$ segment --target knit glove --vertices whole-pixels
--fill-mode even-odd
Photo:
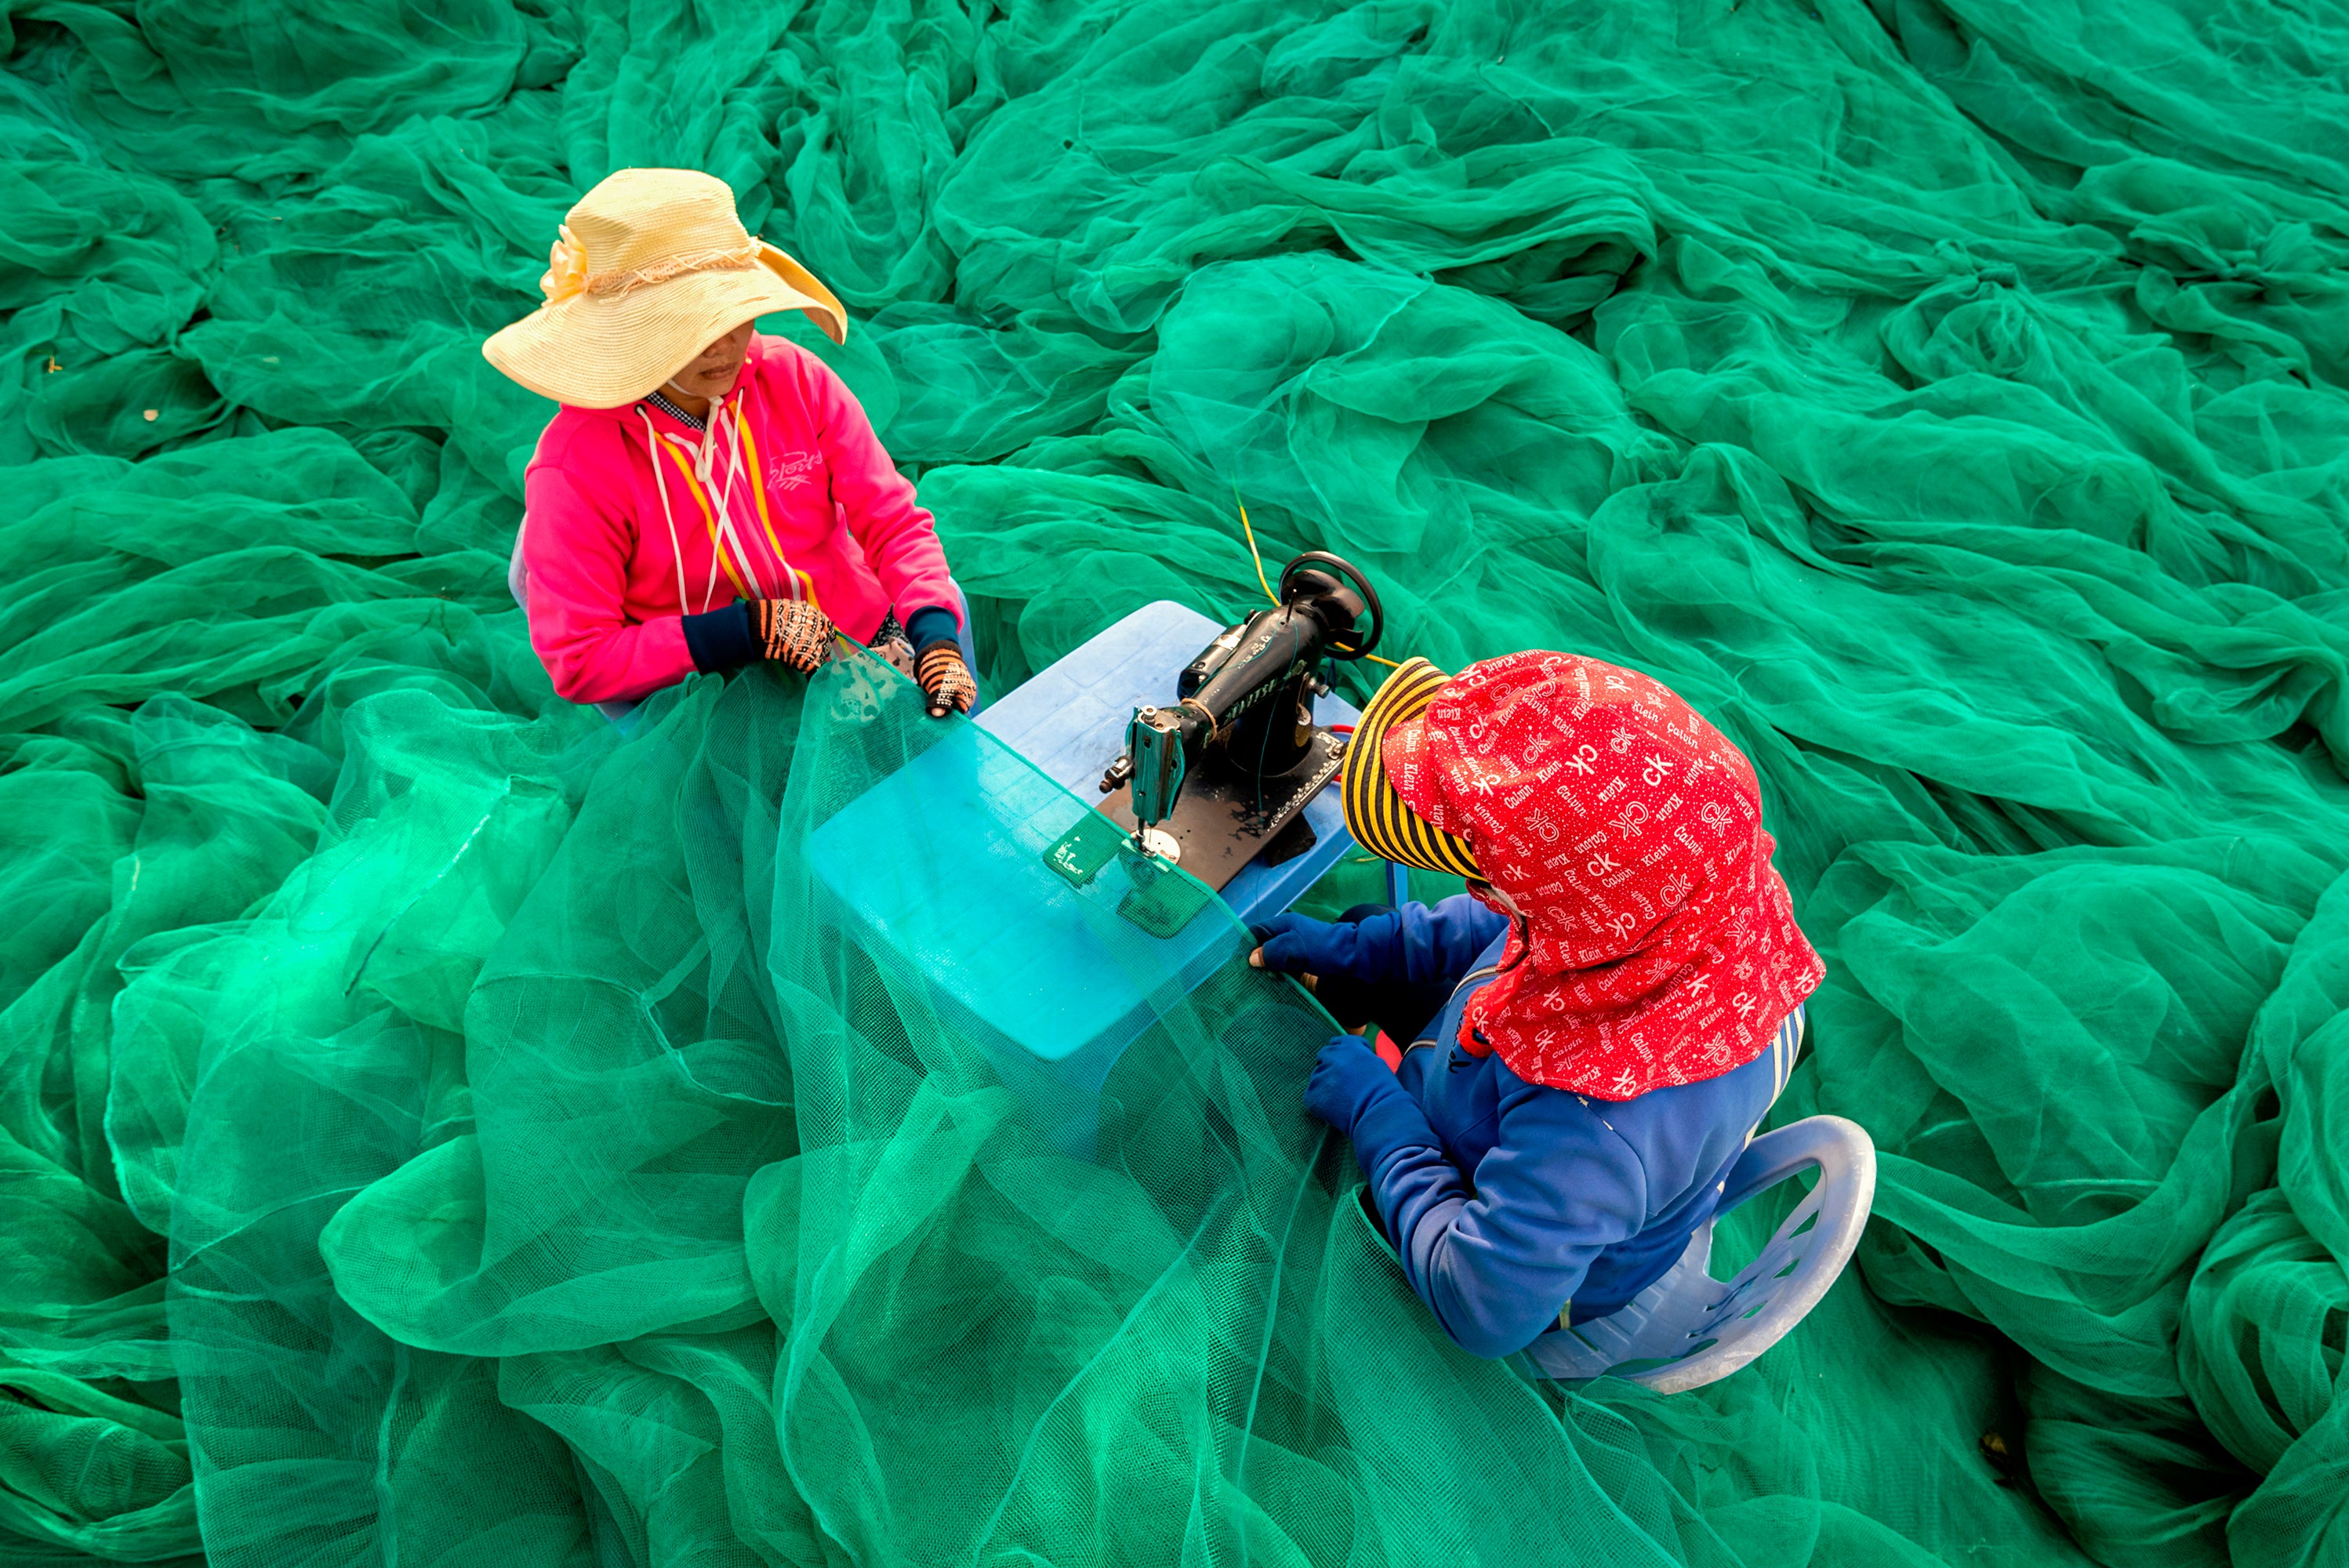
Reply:
[[[1395,918],[1389,914],[1361,923],[1332,923],[1285,912],[1253,924],[1251,930],[1260,945],[1250,956],[1251,966],[1288,974],[1309,974],[1322,978],[1340,976],[1373,985],[1395,976],[1399,969],[1395,953]]]
[[[1391,1130],[1382,1125],[1392,1117],[1381,1113],[1405,1110],[1419,1118],[1418,1128],[1423,1130],[1425,1119],[1397,1078],[1371,1046],[1358,1035],[1333,1036],[1319,1052],[1305,1089],[1304,1105],[1309,1112],[1355,1141],[1359,1150],[1366,1132],[1409,1132],[1411,1116],[1402,1117],[1403,1127]],[[1361,1150],[1366,1171],[1371,1166],[1372,1150]]]
[[[812,673],[828,660],[834,627],[826,615],[812,603],[792,601],[761,600],[752,604],[753,631],[764,659],[781,664],[802,674]]]
[[[977,696],[977,686],[962,658],[958,646],[949,643],[939,643],[923,650],[916,660],[915,678],[926,697],[930,717],[943,717],[948,711],[968,712]]]

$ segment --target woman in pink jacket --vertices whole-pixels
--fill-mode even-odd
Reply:
[[[890,461],[856,400],[827,366],[795,345],[752,332],[757,315],[798,308],[836,342],[844,341],[846,317],[837,300],[792,258],[746,233],[724,183],[693,170],[627,170],[606,178],[570,211],[542,285],[547,303],[484,344],[485,357],[511,378],[560,403],[525,473],[526,514],[520,548],[532,641],[562,696],[583,703],[630,702],[700,671],[730,670],[763,658],[810,673],[828,658],[836,630],[882,653],[918,680],[933,717],[968,709],[977,691],[959,643],[961,606],[930,516]]]

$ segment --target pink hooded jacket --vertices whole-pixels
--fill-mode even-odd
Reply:
[[[868,644],[893,606],[901,619],[924,607],[960,608],[931,516],[891,462],[860,406],[829,366],[784,339],[756,335],[734,394],[711,408],[708,438],[645,401],[613,410],[562,407],[545,428],[525,476],[526,513],[522,542],[531,639],[561,696],[582,703],[633,700],[680,681],[694,669],[681,616],[727,607],[736,597],[812,600],[848,635]]]

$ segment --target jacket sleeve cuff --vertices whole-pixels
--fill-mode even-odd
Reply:
[[[695,668],[703,672],[723,672],[757,662],[761,655],[750,604],[739,601],[725,608],[681,617],[685,640]]]
[[[914,611],[903,620],[908,635],[917,655],[940,643],[957,643],[959,632],[959,621],[956,611],[950,608],[929,606]]]
[[[1381,1065],[1381,1069],[1355,1118],[1349,1134],[1362,1170],[1375,1180],[1381,1165],[1395,1153],[1404,1149],[1441,1147],[1420,1105]]]

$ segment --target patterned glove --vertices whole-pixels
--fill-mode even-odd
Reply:
[[[968,712],[977,696],[977,686],[956,645],[939,642],[919,655],[915,677],[927,699],[930,717],[943,717],[948,711]]]
[[[812,604],[802,602],[762,600],[753,605],[754,632],[765,660],[781,663],[802,673],[812,673],[827,661],[834,628],[825,614]]]

